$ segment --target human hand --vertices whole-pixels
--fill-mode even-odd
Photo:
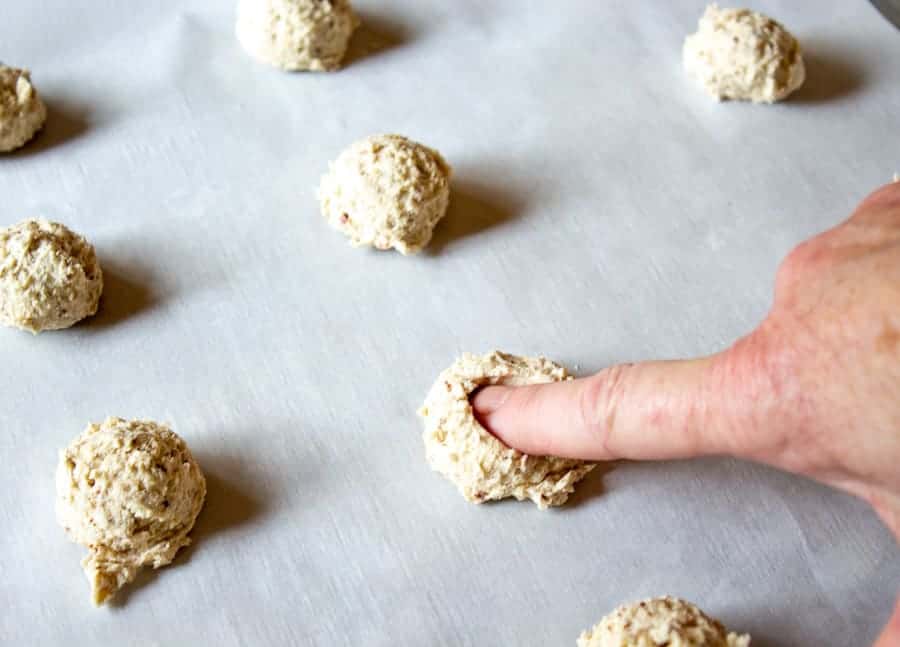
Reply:
[[[894,183],[871,194],[846,222],[797,246],[782,263],[777,274],[773,308],[758,328],[723,352],[699,359],[631,364],[609,368],[589,377],[567,382],[521,387],[488,387],[473,395],[472,406],[483,425],[508,445],[527,453],[597,460],[682,458],[705,455],[730,455],[759,461],[819,480],[864,498],[900,540],[900,184]],[[876,647],[900,646],[900,605]]]

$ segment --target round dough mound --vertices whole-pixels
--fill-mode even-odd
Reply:
[[[0,64],[0,152],[9,152],[21,147],[31,139],[44,125],[47,113],[45,105],[31,83],[30,74],[27,70],[14,68]]]
[[[92,424],[61,453],[56,476],[57,500],[57,518],[72,540],[90,549],[82,564],[91,585],[94,603],[100,605],[136,576],[141,567],[148,565],[158,568],[171,562],[179,549],[191,543],[188,535],[202,507],[206,492],[205,478],[183,440],[168,428],[151,421],[109,417],[100,425]]]
[[[782,100],[802,85],[805,79],[805,69],[800,45],[793,35],[776,21],[762,14],[745,9],[721,9],[712,3],[700,19],[698,31],[686,38],[683,50],[683,61],[688,74],[700,82],[708,93],[718,100],[730,99],[769,103]]]
[[[352,34],[359,22],[348,0],[239,0],[237,11],[236,35],[244,48],[254,59],[288,71],[329,71],[338,69],[345,54]]]
[[[58,223],[31,219],[0,230],[0,323],[36,333],[41,331],[67,328],[84,318],[96,313],[103,286],[103,276],[93,248],[84,238]]]
[[[727,633],[725,628],[717,621],[707,616],[693,604],[677,598],[667,596],[649,599],[632,604],[620,606],[589,630],[582,633],[577,642],[578,647],[653,647],[667,644],[671,647],[749,647],[750,636]]]
[[[451,168],[437,151],[398,135],[376,135],[354,143],[337,158],[321,181],[318,194],[323,215],[333,227],[347,234],[354,246],[369,245],[381,250],[393,248],[405,255],[419,252],[429,243],[435,226],[445,215],[449,201]]]
[[[544,358],[519,357],[495,351],[483,356],[465,353],[438,377],[419,412],[425,423],[424,439],[427,459],[431,467],[455,483],[465,498],[474,503],[513,497],[519,500],[531,499],[540,509],[564,504],[575,484],[594,468],[595,464],[563,458],[530,456],[508,447],[484,428],[474,416],[469,397],[478,388],[487,385],[517,386],[553,382],[571,379],[564,368]]]

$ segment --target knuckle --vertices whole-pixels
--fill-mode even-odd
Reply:
[[[822,236],[799,243],[783,260],[777,270],[775,280],[775,292],[777,298],[790,298],[797,293],[796,285],[811,280],[815,275],[828,261],[828,245],[823,243]]]
[[[900,207],[900,181],[894,181],[876,190],[864,199],[857,211],[858,213],[866,208],[877,207],[882,207],[895,208]]]
[[[814,256],[815,249],[812,241],[806,241],[793,248],[780,264],[777,274],[778,283],[790,282],[809,266]]]
[[[777,321],[771,319],[764,322],[757,331],[739,341],[727,351],[721,354],[718,362],[719,390],[730,395],[734,409],[728,437],[730,441],[729,453],[759,457],[781,453],[791,439],[782,432],[786,428],[800,429],[804,426],[799,423],[806,409],[803,391],[799,387],[798,376],[802,371],[804,353],[797,345],[796,335],[787,330]]]
[[[603,370],[587,379],[585,386],[582,392],[580,407],[581,421],[584,429],[591,435],[594,442],[598,442],[601,448],[606,452],[610,451],[609,444],[612,433],[615,428],[618,411],[624,395],[626,380],[631,365],[618,365]]]

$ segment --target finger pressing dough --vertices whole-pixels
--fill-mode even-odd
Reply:
[[[44,125],[47,113],[45,105],[30,80],[30,74],[27,70],[10,67],[0,63],[0,153],[13,151],[28,142]]]
[[[381,250],[393,248],[405,255],[419,252],[430,242],[434,228],[446,212],[449,201],[451,168],[437,151],[399,135],[375,135],[354,143],[337,158],[321,181],[318,193],[322,214],[332,226],[347,235],[354,246],[369,245]]]
[[[239,0],[237,11],[236,34],[244,49],[255,59],[287,71],[329,71],[338,69],[345,54],[352,34],[359,22],[348,0]]]
[[[490,385],[516,386],[554,382],[571,379],[564,368],[544,358],[521,357],[496,351],[482,356],[465,353],[438,377],[419,412],[425,423],[424,440],[427,459],[431,467],[455,483],[465,498],[474,503],[513,497],[519,500],[531,499],[540,509],[564,504],[575,486],[596,464],[550,456],[542,457],[528,455],[508,447],[484,428],[475,417],[468,397],[479,387]]]
[[[84,318],[96,314],[103,285],[103,276],[93,247],[84,238],[58,223],[31,219],[0,230],[0,323],[37,333],[41,331],[67,328]]]
[[[654,647],[662,645],[673,647],[750,647],[750,636],[727,632],[719,622],[707,616],[693,604],[677,598],[667,596],[644,600],[636,603],[621,606],[605,617],[593,628],[582,633],[577,642],[577,647]]]
[[[700,19],[698,31],[686,38],[683,49],[683,61],[687,73],[701,84],[707,93],[718,100],[729,99],[771,103],[784,99],[804,83],[805,69],[800,45],[794,36],[776,21],[762,14],[745,9],[721,9],[715,4],[711,4]]]
[[[92,424],[61,453],[56,475],[57,499],[57,518],[72,540],[88,548],[89,552],[81,563],[91,584],[93,602],[99,606],[135,577],[141,568],[148,565],[158,568],[170,563],[179,549],[191,543],[188,535],[203,505],[206,493],[206,482],[200,468],[182,439],[167,427],[148,420],[127,420],[110,416],[100,425]]]

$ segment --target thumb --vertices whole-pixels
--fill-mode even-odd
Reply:
[[[748,397],[747,389],[736,388],[732,359],[728,352],[695,360],[650,362],[612,367],[584,379],[520,387],[491,386],[478,391],[472,398],[473,409],[480,422],[503,442],[528,454],[557,456],[590,460],[637,459],[641,460],[668,459],[711,454],[740,453],[741,438],[747,438],[747,423],[751,421],[752,397]],[[737,421],[744,427],[734,434]]]

